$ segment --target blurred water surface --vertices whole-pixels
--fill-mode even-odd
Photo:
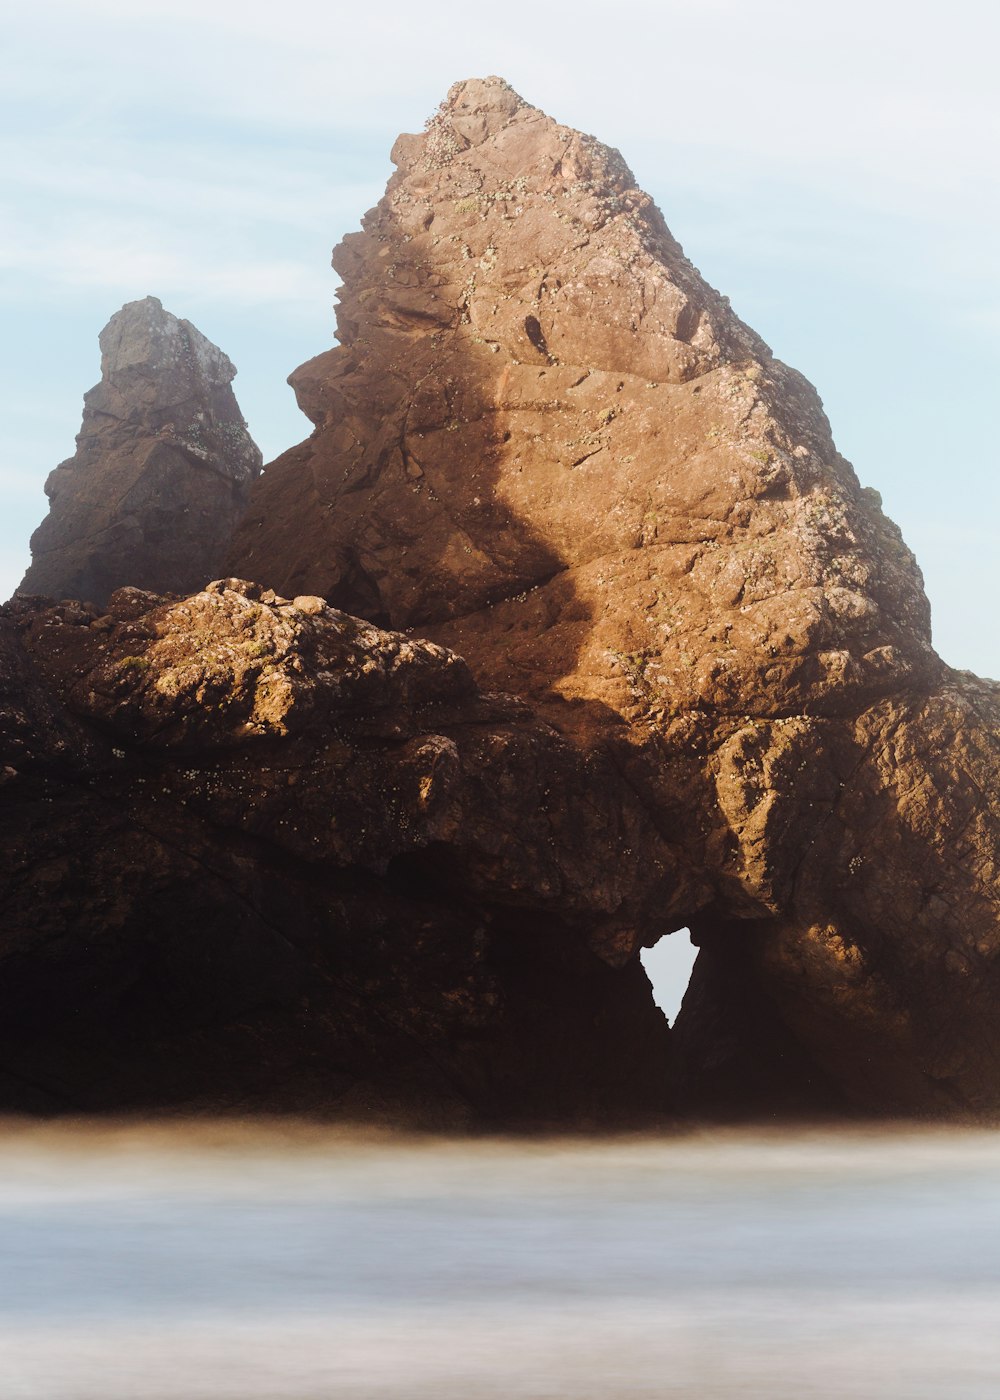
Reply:
[[[1000,1133],[903,1129],[691,1133],[673,1137],[543,1141],[466,1141],[354,1134],[294,1124],[64,1125],[54,1129],[9,1122],[0,1129],[0,1395],[5,1400],[468,1400],[616,1400],[627,1397],[780,1400],[809,1397],[975,1400],[1000,1396]]]

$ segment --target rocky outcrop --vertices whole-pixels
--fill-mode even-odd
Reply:
[[[230,387],[236,372],[229,359],[191,324],[167,313],[154,296],[128,304],[113,316],[101,335],[101,382],[85,396],[83,421],[74,456],[54,469],[45,484],[51,511],[31,538],[32,561],[19,592],[105,603],[113,589],[127,585],[163,591],[190,592],[217,574],[262,462]]]
[[[107,613],[95,606],[17,598],[0,611],[0,1058],[0,1109],[59,1111],[165,1107],[305,1110],[434,1126],[646,1123],[669,1108],[667,1028],[639,964],[614,955],[662,908],[693,899],[691,884],[610,756],[584,756],[513,697],[480,692],[463,660],[436,644],[377,629],[306,596],[288,600],[231,578],[173,602],[129,587],[113,594]]]
[[[836,450],[819,399],[806,380],[779,362],[696,272],[617,153],[552,121],[497,79],[457,84],[423,135],[399,138],[387,194],[333,253],[342,279],[337,348],[307,363],[290,381],[316,430],[260,479],[230,555],[229,569],[290,594],[307,592],[386,627],[412,629],[465,656],[479,684],[524,696],[588,763],[614,763],[685,880],[658,909],[633,892],[646,913],[607,944],[613,960],[686,923],[703,946],[692,994],[676,1033],[690,1103],[820,1106],[838,1102],[880,1110],[995,1110],[1000,1104],[997,687],[948,670],[934,655],[920,572],[897,530]],[[766,1040],[767,1067],[749,1076],[746,1068]]]
[[[16,597],[0,616],[0,1109],[276,1108],[454,1126],[640,1123],[677,1109],[696,1114],[843,1111],[995,1114],[1000,1107],[1000,687],[945,667],[931,649],[929,611],[914,557],[835,447],[819,400],[700,278],[617,153],[552,121],[495,79],[457,84],[422,136],[400,137],[387,195],[333,254],[343,279],[338,347],[291,377],[316,431],[257,480],[222,579],[206,587],[260,465],[231,394],[229,361],[151,299],[125,308],[103,333],[103,383],[89,395],[76,458],[55,471],[25,590],[83,602]],[[686,925],[702,950],[674,1031],[654,1008],[637,950]]]

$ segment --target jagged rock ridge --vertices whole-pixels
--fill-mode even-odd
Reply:
[[[513,698],[479,693],[464,662],[436,644],[382,631],[307,597],[287,599],[231,578],[173,603],[133,588],[116,591],[105,614],[96,606],[18,598],[0,610],[0,930],[0,1105],[9,1110],[73,1111],[163,1107],[307,1110],[440,1126],[644,1123],[669,1109],[667,1028],[637,963],[616,971],[587,945],[608,946],[678,884],[674,861],[612,763],[586,759]]]
[[[102,381],[85,396],[83,421],[74,456],[55,468],[45,484],[51,511],[31,538],[32,561],[18,592],[104,603],[115,588],[128,585],[181,593],[197,588],[218,574],[252,482],[260,472],[261,456],[248,431],[230,386],[236,372],[230,360],[189,322],[169,314],[155,297],[129,303],[113,316],[100,336]]]
[[[860,1107],[940,1111],[1000,1104],[997,687],[948,671],[931,649],[929,612],[918,567],[875,494],[837,452],[816,391],[768,350],[701,279],[620,157],[591,138],[559,126],[496,79],[457,84],[422,136],[401,136],[385,198],[333,253],[344,282],[338,308],[339,347],[307,363],[291,377],[300,403],[316,425],[309,440],[272,464],[256,488],[228,567],[288,592],[306,590],[390,627],[413,628],[465,655],[479,681],[528,698],[587,753],[612,754],[683,869],[696,873],[656,919],[634,929],[633,947],[689,923],[704,948],[691,997],[677,1027],[688,1092],[696,1103],[770,1092],[803,1064]],[[744,1071],[765,1034],[775,1054],[768,1085],[753,1087]]]

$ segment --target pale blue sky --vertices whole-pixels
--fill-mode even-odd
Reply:
[[[5,19],[0,294],[6,333],[0,421],[0,597],[13,588],[26,561],[27,537],[46,509],[40,487],[49,469],[72,451],[82,394],[98,377],[97,331],[123,301],[153,293],[219,343],[238,365],[237,395],[267,459],[307,433],[283,379],[294,366],[331,343],[334,285],[328,250],[382,192],[394,135],[419,128],[454,79],[497,71],[548,112],[621,148],[695,262],[783,357],[809,375],[824,397],[839,445],[903,527],[926,572],[939,648],[949,661],[1000,675],[1000,648],[991,620],[999,569],[993,553],[998,497],[994,410],[1000,355],[1000,202],[997,191],[999,9],[976,0],[927,3],[694,0],[627,3],[369,4],[364,14],[336,0],[142,0],[40,0]]]
[[[363,12],[338,0],[39,0],[6,16],[1,70],[0,299],[5,329],[0,411],[0,598],[12,591],[27,563],[27,537],[44,513],[43,478],[73,447],[83,392],[98,379],[97,332],[122,302],[152,293],[219,343],[238,365],[237,396],[267,460],[308,433],[284,380],[291,369],[332,342],[330,248],[379,196],[389,172],[388,149],[399,130],[418,130],[455,79],[498,72],[538,106],[620,148],[696,264],[782,356],[818,385],[841,449],[882,496],[924,565],[939,649],[950,662],[1000,676],[1000,641],[992,619],[998,590],[996,389],[1000,367],[1000,200],[998,192],[1000,8],[975,0],[937,4],[884,0],[659,0],[655,3],[369,3]],[[655,953],[663,982],[683,983],[681,935]]]

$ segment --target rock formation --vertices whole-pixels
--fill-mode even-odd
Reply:
[[[25,589],[62,595],[61,604],[20,596],[0,611],[0,1107],[97,1109],[164,1105],[299,1108],[453,1125],[636,1123],[678,1107],[693,1113],[859,1111],[994,1113],[1000,1108],[1000,687],[948,669],[934,654],[920,574],[898,531],[835,448],[819,400],[700,278],[617,153],[554,122],[495,79],[457,84],[422,136],[400,137],[387,195],[337,250],[340,344],[291,377],[316,431],[257,480],[222,579],[204,587],[258,464],[229,389],[229,361],[150,301],[125,308],[102,336],[106,377],[89,397],[77,459],[57,470]],[[702,948],[682,1013],[669,1036],[637,959],[638,948],[687,925]]]
[[[623,922],[603,951],[613,961],[688,923],[703,949],[675,1042],[691,1104],[845,1103],[874,1110],[995,1110],[1000,1104],[997,686],[948,670],[934,654],[920,572],[895,527],[834,446],[818,396],[802,377],[779,362],[696,272],[617,153],[552,121],[497,79],[456,84],[423,135],[399,138],[387,194],[333,253],[342,279],[337,348],[305,364],[290,381],[316,430],[261,477],[229,558],[229,570],[287,593],[309,593],[382,626],[417,632],[465,656],[479,684],[524,696],[588,763],[611,764],[636,797],[683,878],[658,910],[633,892],[649,918]]]
[[[238,580],[223,580],[184,600],[168,601],[129,587],[113,594],[107,614],[94,605],[17,598],[0,610],[0,842],[0,1108],[63,1111],[164,1107],[307,1110],[436,1126],[624,1124],[651,1120],[669,1107],[667,1027],[638,963],[616,969],[595,952],[629,940],[687,881],[610,757],[584,756],[515,699],[479,692],[463,660],[435,644],[380,630],[305,596],[290,601]]]
[[[190,592],[217,575],[261,461],[230,386],[236,372],[229,359],[191,324],[166,312],[155,297],[127,304],[111,318],[101,335],[101,382],[85,396],[83,420],[75,455],[54,469],[45,484],[51,510],[31,539],[33,561],[18,591],[63,599],[86,599],[103,604],[114,589],[126,585],[171,592]]]

